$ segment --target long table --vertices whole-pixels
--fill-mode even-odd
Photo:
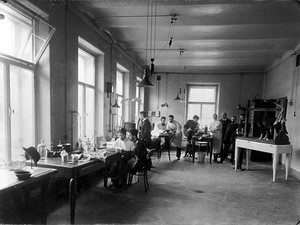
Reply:
[[[61,158],[48,158],[44,160],[40,160],[37,165],[39,167],[49,168],[53,168],[58,170],[57,176],[64,178],[69,179],[69,190],[70,212],[70,223],[74,225],[75,217],[75,211],[77,191],[77,178],[87,175],[91,173],[99,170],[104,169],[109,165],[115,162],[118,162],[121,158],[121,153],[110,153],[102,160],[95,159],[87,161],[80,161],[74,162],[70,161],[66,162],[62,162]],[[104,178],[107,179],[107,177]]]
[[[237,167],[240,151],[242,148],[246,149],[246,169],[247,171],[249,169],[249,165],[250,151],[253,150],[269,153],[271,153],[273,156],[272,169],[273,167],[273,182],[275,182],[277,166],[278,164],[279,154],[286,154],[285,167],[285,178],[287,181],[290,165],[290,163],[292,151],[292,147],[290,144],[286,145],[276,145],[272,143],[264,142],[261,141],[257,139],[251,138],[247,138],[239,137],[236,139],[235,150],[235,171],[237,171]]]
[[[19,208],[19,203],[17,197],[20,194],[25,194],[29,192],[34,188],[41,187],[41,213],[40,211],[41,224],[46,224],[47,220],[47,213],[48,193],[48,189],[51,176],[55,175],[58,171],[56,169],[38,168],[31,169],[27,168],[25,169],[31,170],[32,174],[30,178],[23,180],[19,180],[15,175],[14,171],[7,169],[0,169],[0,196],[5,195],[12,194],[18,204],[17,208]],[[21,210],[23,209],[18,209]]]
[[[213,137],[197,136],[197,135],[192,137],[192,147],[193,163],[195,159],[195,150],[196,152],[195,148],[196,142],[205,142],[209,145],[210,155],[210,164],[212,160],[213,141]]]

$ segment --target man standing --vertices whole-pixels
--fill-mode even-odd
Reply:
[[[221,148],[221,152],[223,151],[224,145],[225,132],[228,125],[229,123],[230,125],[231,121],[228,117],[227,119],[227,114],[226,112],[222,112],[221,114],[222,118],[221,117],[220,121],[222,124],[222,141]]]
[[[188,143],[191,144],[191,140],[193,135],[194,135],[198,132],[199,126],[198,119],[199,121],[199,116],[195,115],[194,114],[193,119],[188,120],[185,124],[183,128],[184,128],[183,130],[184,134],[187,138]]]
[[[151,148],[151,124],[146,115],[146,113],[145,111],[141,111],[140,114],[140,122],[141,126],[140,129],[139,139],[145,142],[147,148]]]
[[[223,161],[227,158],[229,151],[231,145],[234,150],[235,148],[235,143],[236,131],[238,127],[237,118],[236,116],[232,116],[231,119],[231,123],[227,125],[223,141],[224,143],[224,147],[221,153],[221,159],[219,162],[219,163],[223,163]],[[233,150],[230,161],[233,165],[234,162],[234,152]]]
[[[166,129],[169,130],[170,130],[170,137],[171,141],[173,138],[173,145],[175,145],[177,150],[176,155],[178,160],[180,159],[181,153],[182,135],[182,127],[178,122],[174,120],[174,116],[173,115],[169,115],[169,121],[168,121]]]
[[[241,114],[239,118],[240,118],[240,124],[238,126],[237,136],[239,136],[248,137],[251,125],[252,124],[248,123],[246,124],[245,118],[245,114]],[[245,149],[243,147],[240,151],[237,167],[237,169],[243,170],[242,169],[242,164],[244,156]]]

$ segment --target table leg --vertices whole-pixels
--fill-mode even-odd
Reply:
[[[239,147],[237,146],[235,146],[235,171],[237,171],[237,167],[239,155],[240,150],[239,152]]]
[[[289,153],[286,154],[285,166],[286,168],[285,167],[286,171],[284,172],[286,172],[285,179],[286,181],[288,179],[288,175],[290,166],[291,154]]]
[[[105,167],[104,176],[104,187],[108,188],[107,187],[108,179],[108,175],[107,166]]]
[[[196,141],[192,140],[192,149],[193,163],[195,160],[195,142]]]
[[[212,142],[207,142],[208,146],[209,144],[210,150],[210,165],[212,161],[213,148],[213,146]]]
[[[249,161],[251,153],[251,150],[250,149],[246,149],[246,170],[249,170]]]
[[[46,224],[47,222],[47,209],[49,197],[49,189],[48,191],[50,179],[45,179],[47,180],[43,181],[41,188],[41,224]]]
[[[278,154],[277,153],[273,153],[273,182],[275,182],[276,174],[277,167],[278,161]]]
[[[77,182],[76,178],[71,178],[69,184],[69,192],[70,208],[70,223],[73,224],[74,224],[75,216],[76,197],[77,193]]]

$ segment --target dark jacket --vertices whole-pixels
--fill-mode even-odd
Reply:
[[[239,136],[244,136],[245,133],[245,137],[248,137],[251,125],[250,123],[247,123],[246,128],[246,133],[244,132],[245,130],[245,121],[242,121],[238,126],[238,130]]]
[[[226,129],[229,123],[230,125],[231,121],[231,120],[227,118],[226,120],[222,119],[218,120],[222,123],[222,137],[223,141],[224,141]]]
[[[145,142],[147,148],[150,148],[151,146],[151,124],[149,120],[147,119],[145,119],[142,123],[141,131],[139,139]]]
[[[237,127],[238,129],[238,123],[234,122],[236,123],[232,123],[228,124],[226,129],[224,137],[223,142],[227,144],[231,144],[235,142],[235,138],[237,134],[236,133]]]
[[[136,160],[134,165],[132,165],[132,167],[130,171],[132,173],[136,173],[137,171],[141,171],[144,166],[146,165],[147,161],[147,155],[148,153],[145,142],[137,139],[135,142],[136,146],[135,145],[134,152],[135,158]]]

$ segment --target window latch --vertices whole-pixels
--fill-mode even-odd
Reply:
[[[15,111],[10,107],[9,108],[9,116],[11,116]]]

